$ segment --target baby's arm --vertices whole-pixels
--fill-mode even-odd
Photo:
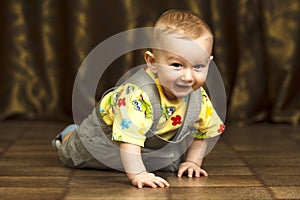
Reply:
[[[178,177],[181,177],[184,172],[187,172],[188,176],[189,177],[193,177],[194,174],[195,176],[196,177],[200,177],[201,174],[205,175],[203,176],[208,176],[208,174],[205,170],[201,168],[202,163],[206,148],[206,144],[203,139],[194,139],[191,145],[188,150],[185,162],[181,163],[179,166],[178,173]]]
[[[144,186],[149,186],[153,188],[170,186],[169,185],[169,183],[164,179],[160,177],[156,176],[152,173],[147,172],[141,157],[141,147],[133,144],[123,142],[123,143],[120,144],[120,153],[122,162],[127,175],[133,185],[139,187],[137,188],[141,188]]]

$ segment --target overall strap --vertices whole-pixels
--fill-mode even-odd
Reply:
[[[176,135],[173,141],[176,142],[183,140],[186,136],[190,134],[190,130],[192,129],[192,125],[195,123],[198,118],[199,114],[201,110],[202,100],[201,88],[191,93],[188,98],[188,104],[182,126],[181,126]]]
[[[125,83],[130,83],[134,84],[138,86],[148,95],[150,103],[151,103],[153,111],[153,123],[151,129],[151,130],[155,130],[155,129],[160,118],[161,113],[160,98],[159,93],[155,84],[155,83],[151,77],[146,73],[144,68],[141,68],[130,77]]]

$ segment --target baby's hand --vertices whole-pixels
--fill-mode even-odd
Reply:
[[[203,169],[199,167],[196,163],[188,161],[182,163],[179,165],[178,174],[178,178],[179,176],[180,178],[185,171],[188,175],[188,177],[193,177],[194,174],[195,176],[196,177],[200,177],[201,174],[205,176],[208,176],[208,173]]]
[[[142,188],[144,186],[149,186],[153,188],[162,187],[168,187],[169,185],[169,183],[164,179],[160,177],[154,175],[153,173],[143,172],[143,173],[135,175],[132,179],[131,182],[133,185],[139,187],[137,188]]]

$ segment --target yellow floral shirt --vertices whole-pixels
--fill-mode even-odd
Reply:
[[[139,87],[131,83],[127,83],[110,92],[104,96],[99,105],[98,111],[107,125],[112,125],[112,140],[116,141],[125,142],[138,145],[143,146],[146,139],[145,135],[151,128],[153,121],[153,110],[147,94]],[[149,69],[145,70],[153,79],[158,89],[161,102],[161,117],[154,132],[154,133],[167,140],[171,139],[176,134],[176,130],[182,125],[186,108],[187,108],[187,98],[183,98],[175,100],[170,100],[166,98],[160,85]],[[202,96],[201,100],[202,104],[198,119],[194,124],[194,128],[200,131],[193,134],[195,138],[207,138],[216,136],[220,134],[224,131],[225,127],[223,123],[212,106],[212,104],[208,96],[203,88],[201,88]]]

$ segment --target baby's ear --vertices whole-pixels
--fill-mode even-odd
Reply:
[[[144,58],[147,65],[154,74],[158,73],[157,72],[156,66],[156,62],[155,57],[153,53],[149,51],[146,51],[144,55]]]

